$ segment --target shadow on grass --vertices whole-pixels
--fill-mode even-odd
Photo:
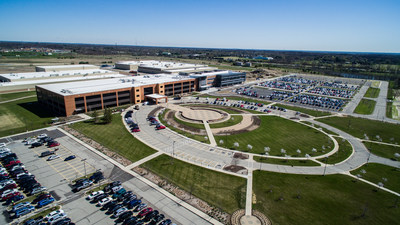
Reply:
[[[36,102],[31,102],[21,103],[17,105],[23,108],[41,118],[55,117],[53,116],[57,115],[54,113],[49,109],[40,104],[39,102],[35,101]]]

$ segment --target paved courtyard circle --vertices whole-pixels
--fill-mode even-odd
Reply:
[[[195,110],[189,109],[182,111],[182,116],[187,119],[192,120],[198,121],[199,120],[204,121],[202,120],[211,121],[219,120],[223,119],[223,114],[215,110],[199,109],[200,110],[194,109]]]
[[[240,224],[243,225],[260,225],[262,224],[260,220],[256,217],[251,215],[245,215],[247,216],[242,216],[240,219]]]

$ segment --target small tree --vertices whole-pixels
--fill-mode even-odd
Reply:
[[[394,153],[394,157],[398,160],[400,158],[400,154],[398,153]]]
[[[108,124],[112,122],[112,113],[110,109],[106,108],[105,107],[103,118],[103,122],[106,124]]]
[[[296,151],[298,154],[299,156],[301,154],[301,150],[299,149],[296,150]]]
[[[247,148],[250,150],[252,150],[253,146],[249,144],[248,143]]]
[[[234,142],[234,147],[237,148],[239,147],[239,143],[238,142]]]
[[[220,140],[219,141],[219,142],[222,146],[224,143],[224,141],[222,139]]]
[[[92,121],[93,123],[97,123],[99,118],[99,114],[97,110],[96,110],[92,112],[90,116],[92,117]]]
[[[281,150],[281,154],[284,156],[286,152],[286,150],[282,148]]]

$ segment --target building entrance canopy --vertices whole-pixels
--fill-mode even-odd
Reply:
[[[166,99],[165,100],[165,102],[168,102],[168,97],[164,95],[156,94],[148,94],[150,95],[145,95],[146,99],[148,99],[150,101],[156,103],[154,104],[158,104],[160,100]]]

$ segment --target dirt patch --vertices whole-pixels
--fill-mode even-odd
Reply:
[[[305,114],[300,114],[300,117],[309,118],[310,118],[310,116]]]
[[[233,158],[242,159],[242,160],[250,158],[249,157],[249,155],[247,154],[239,153],[235,153],[233,156]]]
[[[230,166],[225,166],[223,169],[223,170],[232,172],[237,173],[240,171],[246,170],[247,172],[247,169],[245,167],[236,165],[228,165]]]
[[[62,126],[61,128],[74,136],[80,140],[84,142],[90,146],[101,152],[109,157],[110,157],[121,164],[125,166],[132,164],[132,162],[116,153],[105,147],[93,140],[87,137],[74,129],[67,126]]]
[[[190,193],[170,183],[166,180],[146,169],[141,167],[136,167],[132,170],[134,171],[142,176],[147,179],[156,184],[165,190],[171,193],[183,201],[193,206],[203,212],[209,215],[215,219],[225,224],[227,224],[230,217],[229,213],[224,212],[217,208],[210,205],[206,202],[194,196]]]

